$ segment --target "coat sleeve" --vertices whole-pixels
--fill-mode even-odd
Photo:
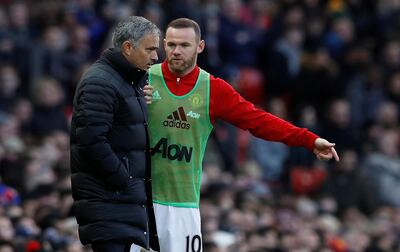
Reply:
[[[77,145],[79,150],[89,162],[93,173],[100,175],[108,185],[114,188],[125,188],[129,176],[126,168],[114,152],[108,141],[107,136],[112,127],[114,114],[118,105],[118,99],[116,90],[112,87],[104,83],[84,83],[81,87],[79,91],[75,106],[76,114],[76,131]]]
[[[220,78],[214,78],[211,83],[211,88],[210,97],[211,95],[210,112],[211,119],[214,123],[214,119],[221,119],[230,123],[243,130],[247,130],[253,135],[265,140],[281,142],[289,146],[293,146],[304,147],[311,151],[314,149],[314,143],[318,136],[304,128],[300,128],[295,126],[291,123],[258,108],[253,104],[245,99],[231,86]]]

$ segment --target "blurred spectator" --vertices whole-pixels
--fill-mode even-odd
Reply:
[[[20,204],[20,198],[18,194],[14,189],[10,187],[5,185],[6,184],[1,183],[1,176],[0,179],[0,206],[4,206],[3,207],[7,206],[16,205]]]
[[[238,72],[237,80],[237,84],[236,88],[245,99],[251,102],[257,106],[260,106],[265,103],[264,78],[261,72],[254,68],[241,68]]]
[[[0,33],[2,36],[4,31],[5,33],[9,24],[9,22],[6,11],[5,12],[5,8],[1,8],[3,9],[0,9]]]
[[[386,90],[386,94],[389,100],[396,104],[397,104],[398,110],[399,112],[400,110],[400,72],[398,71],[389,76],[387,85]]]
[[[398,107],[395,103],[388,101],[387,101],[380,103],[377,109],[377,114],[375,119],[376,123],[383,127],[385,129],[397,129],[400,125],[400,119],[399,121],[400,111],[399,112]]]
[[[34,103],[33,118],[32,117],[31,127],[32,133],[38,135],[48,134],[57,130],[66,131],[68,130],[67,122],[63,108],[64,102],[65,93],[63,91],[59,82],[52,78],[43,78],[38,80],[32,91],[32,95]]]
[[[388,130],[383,131],[380,137],[378,145],[378,150],[367,157],[364,164],[364,168],[369,176],[370,180],[375,182],[378,189],[378,203],[400,208],[400,172],[399,131],[397,130],[392,130],[388,129]]]
[[[91,54],[90,54],[92,58],[96,58],[101,47],[107,31],[107,25],[104,20],[99,17],[95,9],[95,5],[96,1],[92,0],[80,0],[76,2],[76,6],[74,6],[75,10],[75,18],[78,23],[88,28],[89,37]],[[81,43],[84,41],[80,41],[80,35],[72,35],[72,39],[78,39],[77,43]]]
[[[23,43],[27,43],[30,40],[32,31],[29,26],[29,9],[27,5],[24,1],[16,1],[9,7],[10,29],[14,39],[17,43],[17,45],[19,45]]]
[[[6,64],[4,63],[10,64],[14,64],[14,49],[15,45],[10,35],[9,34],[8,30],[4,29],[5,30],[0,30],[0,56],[2,64]],[[1,14],[1,8],[0,10],[0,16]]]
[[[310,49],[311,48],[315,48],[321,45],[323,42],[324,33],[327,25],[327,22],[323,15],[320,14],[323,13],[321,2],[313,0],[305,1],[305,6],[304,10],[306,17],[307,21],[305,25],[305,30],[306,36],[305,47]]]
[[[40,43],[34,52],[34,60],[35,64],[33,66],[33,78],[34,80],[38,79],[42,76],[51,76],[55,78],[65,85],[68,83],[71,74],[68,70],[65,65],[65,52],[68,42],[68,38],[64,30],[57,26],[48,26],[44,31]]]
[[[2,178],[2,182],[19,190],[22,186],[23,172],[24,159],[23,161],[22,157],[26,149],[26,145],[19,137],[19,123],[15,117],[8,114],[0,114],[0,148],[3,152],[1,156],[0,163],[0,175]]]
[[[318,134],[321,132],[321,127],[320,122],[318,119],[317,111],[314,106],[310,105],[306,105],[299,107],[299,112],[295,111],[300,114],[297,117],[299,118],[297,123],[300,127],[307,128]],[[301,148],[291,148],[288,156],[287,165],[290,167],[294,165],[307,166],[309,167],[312,166],[315,160],[312,153],[308,152],[308,151]]]
[[[359,134],[351,124],[351,120],[350,107],[349,101],[344,99],[337,99],[332,101],[326,111],[327,118],[322,128],[321,135],[327,136],[328,139],[334,139],[335,143],[341,148],[352,148],[357,149],[359,145]]]
[[[14,102],[10,112],[15,117],[19,124],[21,135],[22,139],[23,138],[27,136],[31,136],[31,122],[33,114],[33,106],[31,101],[25,98],[21,98],[14,100]]]
[[[0,241],[0,252],[13,252],[15,251],[14,248],[13,244],[10,242]]]
[[[211,138],[215,140],[216,147],[220,154],[223,161],[223,166],[225,170],[235,171],[237,167],[238,156],[239,150],[239,139],[238,134],[239,136],[238,130],[233,126],[222,121],[218,121],[214,131],[211,134]]]
[[[344,16],[340,16],[333,20],[330,30],[326,35],[324,41],[325,46],[327,47],[329,51],[331,56],[335,59],[340,60],[346,50],[351,44],[355,38],[356,34],[355,35],[354,24],[351,18]]]
[[[270,84],[267,88],[267,92],[276,95],[280,95],[285,94],[288,90],[292,88],[293,82],[300,72],[301,66],[302,47],[304,40],[304,33],[300,28],[291,27],[286,29],[281,37],[274,43],[273,48],[269,56],[268,63],[269,68],[267,71],[267,75],[269,76]]]
[[[366,123],[370,122],[379,116],[378,108],[385,98],[383,90],[383,78],[381,68],[377,65],[368,65],[361,75],[355,75],[354,79],[349,82],[347,92],[348,100],[350,104],[351,108],[351,120],[352,126],[360,128],[366,125]]]
[[[305,51],[301,61],[301,68],[295,79],[292,79],[290,90],[294,91],[291,95],[294,105],[302,105],[305,103],[318,107],[325,108],[331,100],[340,97],[341,85],[338,81],[339,75],[337,63],[332,59],[326,49],[321,47]]]
[[[10,242],[14,239],[15,231],[12,224],[11,220],[5,216],[0,215],[0,241],[5,241]]]
[[[242,67],[255,67],[257,60],[257,53],[263,43],[262,33],[255,27],[251,27],[243,21],[243,15],[246,10],[241,0],[222,0],[221,13],[219,23],[219,28],[218,39],[219,47],[218,49],[220,57],[224,59],[223,72],[222,74],[229,80],[233,78],[236,71]]]
[[[382,59],[382,63],[385,68],[387,74],[388,73],[389,74],[400,69],[400,41],[398,40],[393,39],[386,42],[383,49]]]
[[[165,13],[163,12],[161,4],[155,1],[148,1],[150,2],[146,4],[144,8],[144,12],[143,16],[150,21],[157,25],[157,27],[164,28],[166,24],[165,15]],[[186,1],[189,2],[194,3],[197,1]],[[197,6],[196,9],[199,9]]]
[[[378,206],[376,191],[372,178],[368,177],[361,167],[359,158],[356,152],[352,148],[344,151],[340,154],[341,158],[341,162],[333,166],[333,167],[329,172],[321,192],[324,194],[324,197],[332,197],[337,204],[337,213],[340,217],[348,208],[357,208],[367,214],[371,214]]]
[[[90,32],[87,26],[77,24],[68,30],[67,29],[68,42],[67,46],[63,54],[62,62],[66,72],[67,79],[62,80],[67,82],[63,84],[66,90],[70,91],[68,94],[70,99],[72,99],[73,89],[72,92],[69,88],[76,85],[75,81],[76,81],[75,75],[80,72],[83,66],[89,63],[94,61],[95,53],[91,51],[93,50],[90,45]],[[70,100],[69,103],[73,103]]]
[[[32,218],[24,216],[25,217],[22,217],[17,221],[15,229],[15,235],[18,237],[30,238],[34,238],[41,234],[41,230]]]
[[[262,172],[262,178],[268,182],[277,183],[280,179],[285,168],[284,163],[288,157],[290,148],[282,143],[268,142],[254,137],[250,137],[250,141],[249,158],[254,160],[261,166]],[[286,107],[282,99],[277,98],[273,99],[270,99],[268,103],[267,110],[271,113],[283,119],[287,120],[288,117]]]
[[[165,1],[164,5],[167,9],[166,13],[168,22],[169,22],[174,19],[178,18],[185,17],[192,19],[199,23],[201,26],[203,23],[203,14],[202,9],[200,5],[202,1],[196,0],[168,0],[170,1]]]
[[[5,66],[0,66],[0,111],[7,112],[11,109],[11,106],[14,101],[17,97],[17,90],[19,86],[19,80],[17,72],[15,68],[10,65],[3,65]]]
[[[355,229],[350,229],[344,233],[344,239],[348,245],[348,250],[357,252],[357,251],[361,252],[366,250],[370,243],[370,239],[369,236],[359,230]]]
[[[103,4],[98,7],[103,20],[107,23],[108,31],[115,24],[122,20],[123,20],[136,13],[137,7],[137,2],[135,1],[131,1],[127,2],[123,1],[104,1]],[[104,47],[107,48],[108,46]]]
[[[25,95],[29,93],[29,87],[28,83],[32,80],[31,75],[32,54],[34,46],[33,42],[37,32],[36,28],[31,25],[29,7],[25,1],[14,1],[10,6],[8,10],[9,22],[9,31],[14,45],[12,50],[13,56],[13,61],[14,65],[18,68],[18,72],[22,75],[20,75],[22,87],[24,87],[19,90]]]

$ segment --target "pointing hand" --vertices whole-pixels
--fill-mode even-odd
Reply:
[[[332,159],[332,156],[337,162],[340,160],[338,155],[334,147],[335,145],[335,143],[331,143],[325,139],[321,138],[317,138],[315,141],[314,145],[314,149],[313,151],[316,156],[319,160],[328,160]]]

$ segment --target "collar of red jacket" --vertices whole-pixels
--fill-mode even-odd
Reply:
[[[186,75],[182,77],[180,77],[180,81],[182,83],[194,85],[195,84],[199,74],[200,70],[198,66],[196,65],[194,69],[189,73]],[[172,73],[168,67],[168,65],[167,61],[164,61],[162,64],[162,70],[164,78],[166,82],[170,81],[174,81],[175,82],[178,77],[179,79],[179,77]]]

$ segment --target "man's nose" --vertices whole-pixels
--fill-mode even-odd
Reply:
[[[180,55],[181,53],[181,47],[180,46],[176,46],[173,51],[173,54],[176,55]]]
[[[151,55],[151,59],[154,63],[155,62],[158,60],[158,56],[157,51],[154,51]]]

